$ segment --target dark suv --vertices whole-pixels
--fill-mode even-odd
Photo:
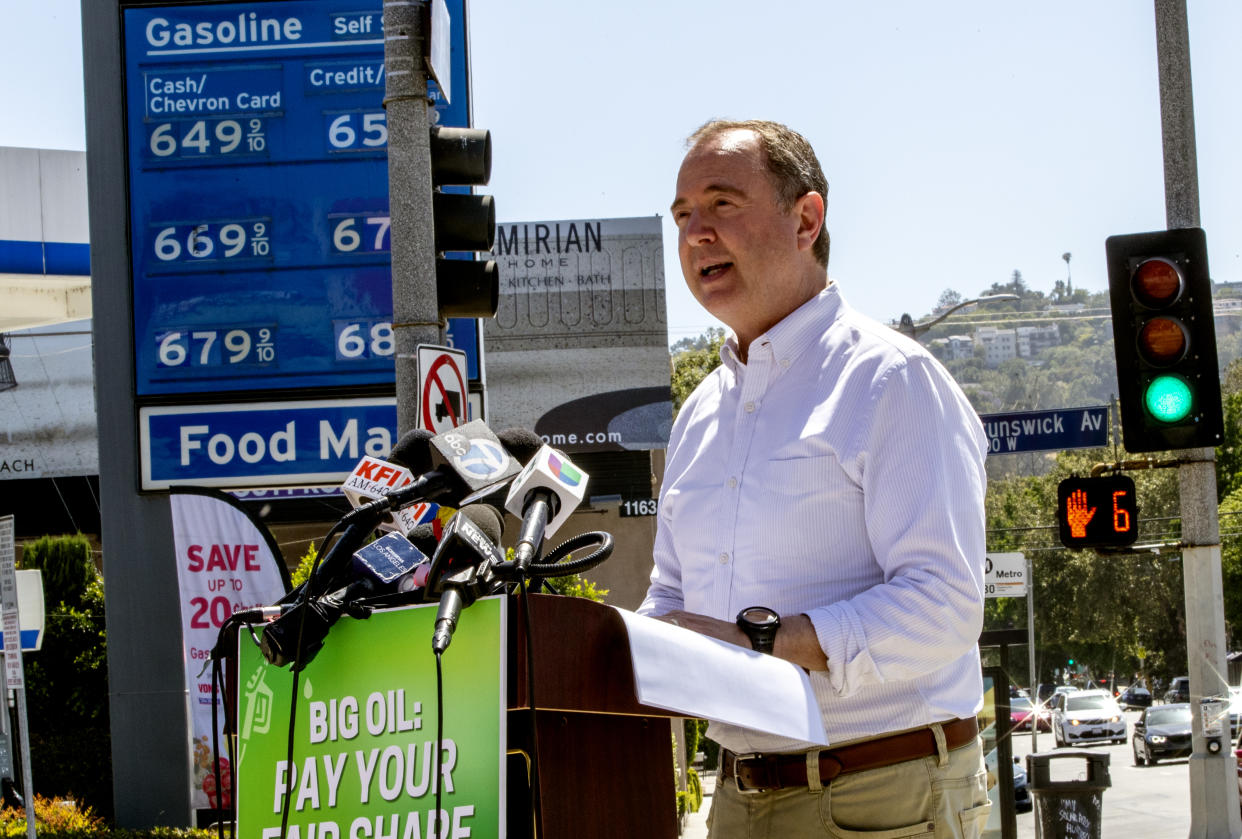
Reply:
[[[1190,702],[1190,693],[1189,678],[1185,676],[1173,678],[1169,688],[1165,693],[1163,698],[1166,703]]]

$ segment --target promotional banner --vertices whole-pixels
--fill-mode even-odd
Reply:
[[[377,611],[363,621],[344,616],[335,623],[322,649],[298,676],[292,766],[288,760],[292,671],[269,665],[246,633],[240,635],[238,680],[237,835],[243,839],[278,839],[288,795],[288,839],[378,839],[382,837],[467,837],[485,839],[504,836],[506,675],[506,598],[480,598],[462,614],[450,649],[442,656],[443,730],[440,773],[440,819],[436,820],[437,667],[431,647],[436,605]]]
[[[497,317],[484,323],[488,376],[489,422],[498,427],[532,427],[546,442],[566,452],[645,450],[666,447],[672,420],[661,226],[659,216],[634,218],[510,223],[498,224],[493,252],[501,276]]]
[[[223,697],[213,694],[210,653],[217,641],[220,627],[235,611],[274,603],[288,591],[288,574],[277,546],[266,528],[251,519],[249,514],[237,501],[221,493],[195,488],[175,489],[170,496],[180,592],[186,678],[190,697],[193,762],[191,805],[194,809],[229,807],[232,791],[217,789],[213,765],[218,758],[221,762],[221,779],[229,778],[226,754],[215,755],[214,745],[225,741],[212,734],[212,704],[214,699],[221,728],[226,715]]]

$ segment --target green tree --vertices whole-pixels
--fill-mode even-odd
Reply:
[[[1047,475],[1014,477],[991,482],[987,496],[988,550],[1020,550],[1032,558],[1038,678],[1046,682],[1068,657],[1087,663],[1094,672],[1127,674],[1142,670],[1167,677],[1185,670],[1185,610],[1180,557],[1175,549],[1108,555],[1089,550],[1069,551],[1060,546],[1055,514],[1057,485],[1065,476],[1090,474],[1093,464],[1112,461],[1106,449],[1059,453]],[[1135,474],[1140,512],[1140,544],[1176,544],[1180,536],[1177,517],[1177,477],[1174,470],[1153,470]],[[987,626],[1020,625],[1025,606],[995,601],[987,604]]]
[[[672,358],[672,370],[671,387],[674,410],[676,412],[706,375],[720,364],[720,351],[725,339],[725,331],[718,327],[711,327],[696,339],[683,339],[678,345],[688,342],[688,348],[675,353]]]
[[[112,813],[112,786],[103,585],[93,563],[89,541],[81,536],[45,537],[23,546],[22,568],[41,570],[45,595],[46,631],[41,651],[24,656],[32,775],[37,791],[44,796],[78,798],[106,817]]]
[[[961,303],[964,299],[960,293],[950,288],[946,288],[940,295],[937,304],[937,309],[942,309],[951,307]]]

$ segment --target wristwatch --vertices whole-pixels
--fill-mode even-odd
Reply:
[[[769,654],[773,652],[776,633],[780,626],[780,617],[775,611],[767,607],[759,606],[753,606],[741,610],[737,615],[736,623],[748,637],[754,650],[763,653]]]

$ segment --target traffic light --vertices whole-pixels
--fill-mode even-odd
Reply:
[[[1150,233],[1108,237],[1106,248],[1124,447],[1130,453],[1219,446],[1224,434],[1210,281],[1204,232],[1197,227]]]
[[[1061,542],[1065,547],[1073,549],[1096,547],[1125,547],[1134,543],[1137,535],[1137,510],[1134,481],[1125,475],[1112,475],[1101,477],[1073,477],[1059,482],[1057,516]]]
[[[433,223],[435,244],[437,289],[439,312],[443,317],[494,317],[498,306],[499,282],[497,265],[493,260],[476,260],[472,252],[486,252],[493,248],[495,229],[495,210],[492,196],[472,194],[468,187],[486,184],[490,178],[491,158],[491,139],[488,130],[432,126],[430,137],[431,170],[433,187]]]

